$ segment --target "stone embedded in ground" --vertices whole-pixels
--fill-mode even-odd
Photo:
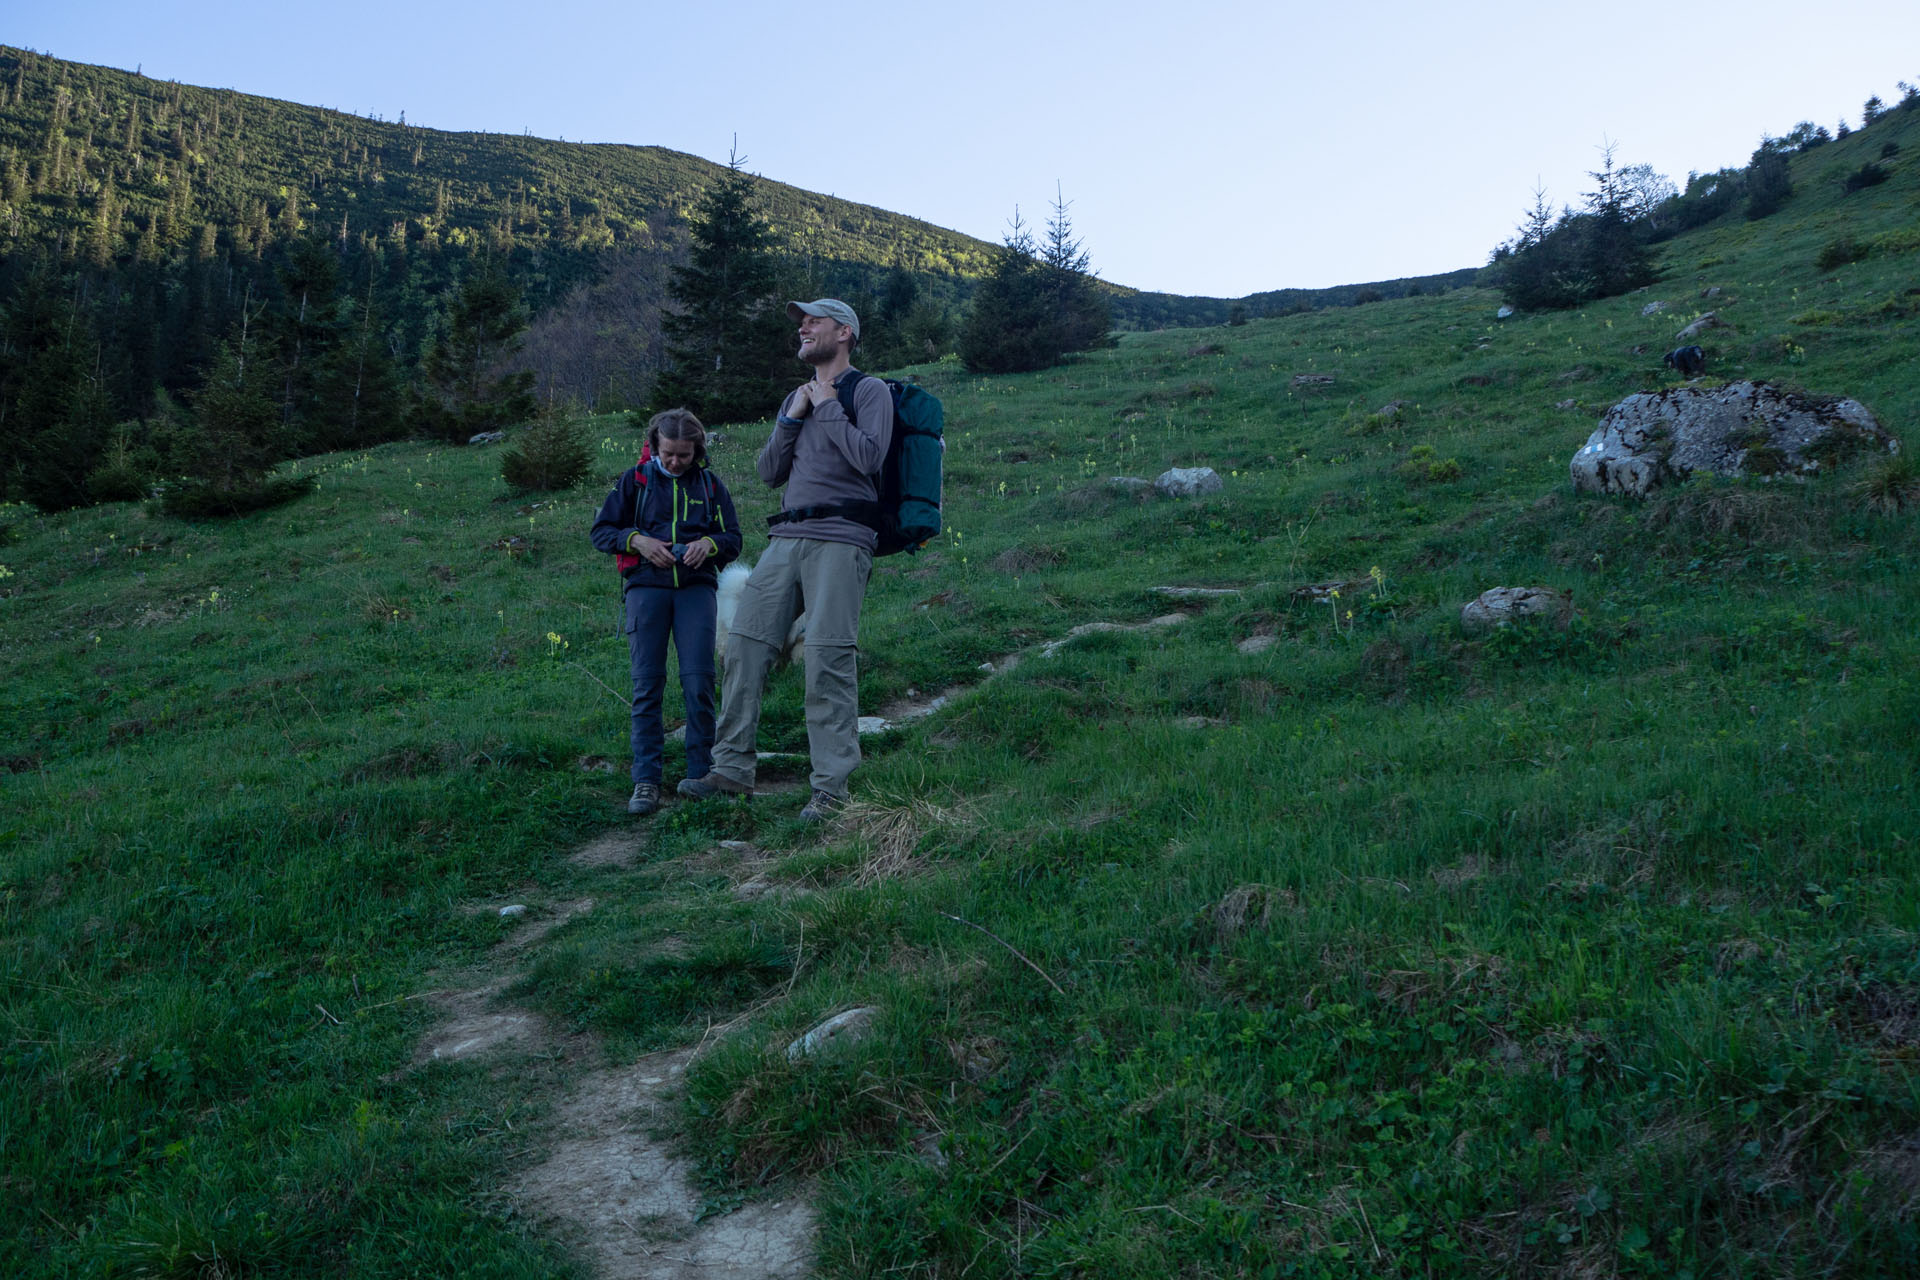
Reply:
[[[1142,496],[1152,488],[1152,482],[1142,477],[1124,476],[1113,476],[1106,479],[1105,486],[1110,492],[1126,496]]]
[[[529,910],[525,904],[513,904],[499,908],[498,915],[502,918],[511,918],[523,915]]]
[[[1165,472],[1154,481],[1154,489],[1163,496],[1170,498],[1194,497],[1222,491],[1225,484],[1211,467],[1173,468]]]
[[[1510,305],[1502,305],[1496,313],[1496,318],[1502,320],[1509,318],[1515,314],[1515,309]]]
[[[1157,617],[1146,622],[1137,624],[1123,624],[1108,622],[1095,622],[1082,624],[1070,630],[1066,636],[1042,645],[1039,652],[1042,657],[1051,657],[1060,649],[1074,640],[1088,634],[1142,630],[1177,625],[1186,621],[1186,615],[1176,613]]]
[[[1698,296],[1702,299],[1717,299],[1722,295],[1723,291],[1720,286],[1710,286],[1700,290]]]
[[[860,716],[857,721],[857,733],[861,736],[873,736],[888,732],[893,726],[884,717],[876,716]]]
[[[1293,374],[1290,380],[1290,386],[1296,388],[1314,388],[1332,385],[1335,381],[1335,376],[1331,374],[1319,373]]]
[[[1199,599],[1239,596],[1242,592],[1240,588],[1194,587],[1187,586],[1156,586],[1150,589],[1155,593],[1178,599],[1192,598]]]
[[[1578,400],[1570,398],[1556,402],[1554,407],[1558,410],[1565,411],[1577,410],[1579,406]]]
[[[1710,311],[1700,316],[1675,334],[1676,338],[1683,340],[1691,339],[1702,333],[1715,328],[1726,327],[1726,322],[1720,319],[1715,312]]]
[[[829,1049],[843,1049],[859,1042],[870,1034],[872,1024],[879,1011],[876,1007],[867,1006],[846,1010],[823,1021],[791,1043],[786,1050],[788,1060],[796,1060],[818,1054]]]
[[[501,944],[501,948],[507,951],[519,950],[538,942],[575,917],[592,911],[595,905],[594,899],[587,898],[561,904],[540,918],[527,921],[508,939]]]
[[[908,690],[908,698],[887,704],[880,709],[879,716],[894,727],[931,715],[943,708],[961,691],[954,690],[929,698],[914,690]]]
[[[1898,452],[1898,443],[1857,400],[1806,396],[1764,382],[1742,381],[1718,387],[1686,386],[1628,396],[1611,407],[1569,466],[1576,490],[1644,496],[1661,485],[1702,470],[1725,477],[1784,474],[1810,475],[1846,455],[1861,451]]]
[[[1565,626],[1572,618],[1572,600],[1566,593],[1548,587],[1496,587],[1485,592],[1463,607],[1461,617],[1462,628],[1471,631],[1488,630],[1529,618],[1538,618],[1558,626]]]
[[[504,440],[506,433],[502,431],[480,432],[471,436],[467,443],[471,445],[482,445],[498,443]]]
[[[1667,309],[1669,305],[1666,301],[1656,300],[1645,305],[1639,314],[1644,317],[1649,317]]]
[[[1350,597],[1374,587],[1372,579],[1358,579],[1307,584],[1294,588],[1289,595],[1295,602],[1327,603],[1337,597]]]
[[[1256,655],[1267,651],[1275,646],[1278,642],[1279,637],[1269,634],[1252,636],[1239,642],[1236,646],[1238,652],[1248,655]]]
[[[546,1023],[540,1016],[521,1009],[494,1007],[493,1001],[505,989],[505,981],[495,981],[477,988],[432,993],[431,1003],[448,1016],[420,1041],[413,1058],[417,1066],[436,1061],[459,1061],[530,1042],[544,1041],[548,1036]]]

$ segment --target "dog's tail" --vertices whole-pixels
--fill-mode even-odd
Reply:
[[[735,561],[721,571],[717,589],[716,614],[716,655],[724,661],[730,632],[744,588],[751,575],[751,567]],[[778,661],[788,663],[804,663],[804,642],[806,630],[806,616],[804,612],[795,618],[789,629],[787,639],[778,656]]]
[[[736,562],[721,570],[717,587],[716,654],[725,655],[727,641],[743,590],[751,574],[751,566]]]

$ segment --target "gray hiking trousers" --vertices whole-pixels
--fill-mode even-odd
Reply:
[[[741,597],[728,637],[717,738],[713,752],[713,769],[731,780],[751,786],[755,779],[757,731],[766,679],[796,615],[805,612],[805,707],[813,790],[845,799],[850,775],[859,763],[857,641],[860,612],[872,565],[872,552],[852,544],[793,537],[775,537],[755,567]]]

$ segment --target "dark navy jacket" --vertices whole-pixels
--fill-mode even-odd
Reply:
[[[679,565],[664,570],[640,558],[637,566],[622,568],[626,587],[676,587],[716,584],[719,570],[741,554],[743,541],[731,496],[723,482],[707,468],[695,466],[677,479],[665,471],[654,458],[638,468],[627,470],[603,504],[589,535],[595,547],[604,553],[625,554],[630,535],[637,532],[669,544],[684,545],[708,536],[718,549],[695,571]]]

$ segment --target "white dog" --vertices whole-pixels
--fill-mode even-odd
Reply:
[[[737,561],[720,571],[717,592],[716,655],[724,660],[728,638],[743,590],[751,575],[751,566]],[[793,621],[777,661],[800,664],[804,661],[805,616],[803,612]]]

